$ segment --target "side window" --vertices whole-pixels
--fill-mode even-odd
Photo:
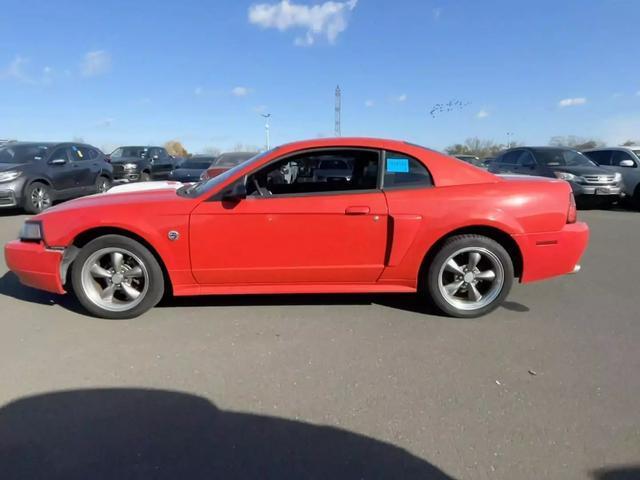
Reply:
[[[586,152],[585,155],[590,159],[600,165],[611,166],[611,150],[599,150],[601,151]]]
[[[88,148],[89,158],[92,160],[98,159],[100,156],[101,155],[96,149],[92,148]]]
[[[536,168],[536,162],[534,156],[528,150],[523,150],[518,158],[517,163],[518,167],[531,168]]]
[[[247,195],[261,196],[303,194],[377,189],[379,152],[371,150],[359,150],[340,149],[307,152],[289,157],[271,164],[250,175],[247,180]]]
[[[611,165],[615,166],[619,166],[621,161],[626,160],[634,160],[632,156],[627,152],[623,151],[613,151],[612,154],[611,161]],[[635,165],[635,160],[634,163]]]
[[[169,155],[166,149],[162,148],[158,150],[159,157],[160,159],[167,160],[169,157]]]
[[[401,153],[391,152],[386,151],[385,154],[385,167],[383,185],[383,189],[402,188],[414,188],[429,187],[433,186],[432,178],[426,167],[418,160]]]
[[[504,154],[501,159],[501,163],[509,165],[516,165],[517,161],[520,156],[522,152],[521,150],[513,150],[515,151],[511,151]]]
[[[66,162],[70,160],[69,159],[66,147],[60,147],[53,152],[49,158],[49,161],[62,159]]]
[[[90,152],[88,148],[83,146],[79,146],[73,145],[71,148],[72,161],[83,161],[91,159]]]

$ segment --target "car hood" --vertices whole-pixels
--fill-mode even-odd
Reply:
[[[183,186],[182,182],[174,181],[154,181],[152,182],[142,182],[130,183],[114,186],[105,193],[110,194],[115,194],[131,192],[136,192],[156,190],[169,190],[174,191]]]
[[[0,172],[2,171],[6,171],[13,170],[17,168],[21,167],[26,164],[24,163],[0,163]]]
[[[587,175],[604,175],[608,173],[607,170],[601,167],[593,166],[548,166],[552,171],[565,172],[580,176]]]
[[[174,176],[195,176],[197,177],[205,170],[201,169],[192,169],[180,168],[173,170],[173,172],[172,172]]]
[[[144,161],[145,160],[138,157],[119,157],[116,159],[111,158],[111,163],[115,164],[124,163],[132,163]]]
[[[194,205],[194,199],[178,196],[175,188],[169,187],[151,190],[124,191],[120,193],[106,193],[87,196],[65,202],[48,209],[34,218],[43,220],[50,216],[66,213],[76,212],[80,216],[95,216],[94,210],[104,211],[116,217],[125,212],[132,216],[133,212],[137,215],[142,215],[149,210],[166,215],[181,214],[189,213]]]

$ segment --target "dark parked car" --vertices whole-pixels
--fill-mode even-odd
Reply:
[[[215,157],[209,156],[194,156],[184,160],[169,174],[169,179],[186,183],[199,181],[202,174],[205,171],[210,167],[215,160]]]
[[[112,168],[101,151],[89,145],[74,143],[38,143],[12,142],[0,147],[0,207],[20,207],[30,213],[38,213],[51,206],[54,201],[67,199],[105,191],[110,188],[113,178]]]
[[[614,147],[589,150],[584,152],[589,158],[610,172],[622,174],[624,192],[627,197],[636,208],[640,209],[640,146],[633,146],[631,147]]]
[[[622,190],[622,179],[619,173],[608,171],[591,160],[585,155],[573,149],[562,147],[519,147],[505,151],[494,160],[489,166],[489,171],[493,173],[505,173],[559,178],[569,182],[575,196],[583,202],[588,201],[592,203],[605,203],[615,201],[620,197]]]
[[[257,152],[226,152],[228,153],[223,153],[216,157],[213,163],[201,176],[201,180],[204,180],[215,177],[235,166],[257,155]]]
[[[122,183],[140,181],[148,181],[154,179],[166,179],[174,167],[173,160],[164,147],[144,146],[124,146],[116,149],[109,156],[110,160],[113,165],[114,177],[116,183]]]

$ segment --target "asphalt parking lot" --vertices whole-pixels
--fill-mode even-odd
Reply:
[[[640,350],[639,279],[640,212],[594,210],[579,213],[593,230],[581,274],[515,288],[504,307],[478,320],[457,320],[426,313],[412,296],[340,296],[230,297],[175,300],[133,321],[108,321],[86,317],[74,300],[23,288],[0,261],[0,469],[2,478],[214,478],[331,478],[431,478],[510,479],[637,478],[640,474]],[[0,211],[0,242],[14,239],[24,216]]]

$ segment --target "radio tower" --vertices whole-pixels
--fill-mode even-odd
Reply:
[[[340,138],[341,134],[341,90],[338,84],[335,91],[335,136]]]

